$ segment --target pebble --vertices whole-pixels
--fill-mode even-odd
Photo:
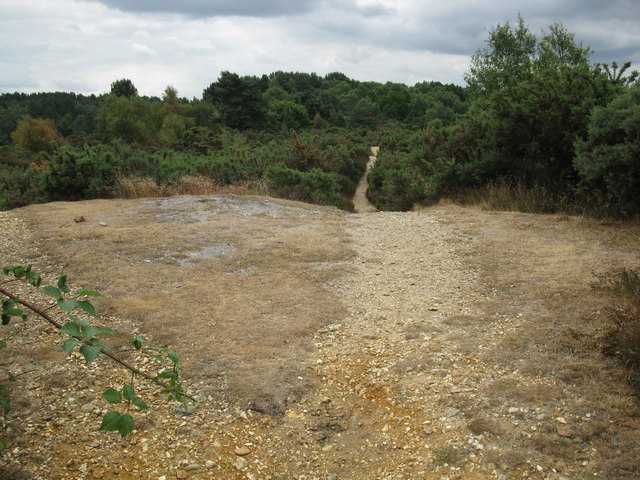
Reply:
[[[215,467],[215,462],[211,460],[207,460],[205,464],[205,465],[207,469],[211,469]]]
[[[242,457],[237,457],[236,462],[235,460],[234,466],[236,469],[240,471],[245,469],[248,465],[248,462]]]
[[[84,413],[89,413],[93,412],[95,408],[93,404],[91,403],[87,403],[81,407],[81,411]]]
[[[185,467],[185,471],[189,472],[194,471],[200,470],[201,466],[200,465],[196,463],[192,463]]]
[[[567,426],[559,426],[557,430],[558,434],[562,437],[568,438],[573,436],[573,432],[571,428]]]
[[[234,453],[239,456],[245,456],[252,452],[251,451],[247,446],[240,446],[242,447],[237,447],[234,449]]]
[[[176,475],[177,478],[180,479],[184,479],[188,478],[188,474],[186,471],[182,470],[177,470]]]

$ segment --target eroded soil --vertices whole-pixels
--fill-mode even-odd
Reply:
[[[138,385],[153,408],[139,415],[138,429],[126,439],[96,430],[108,406],[100,394],[106,387],[130,380],[101,361],[89,366],[60,352],[59,335],[49,333],[34,319],[10,328],[2,364],[16,374],[30,370],[12,386],[13,409],[3,422],[10,448],[1,459],[4,478],[81,479],[323,479],[625,479],[640,476],[639,403],[624,381],[625,371],[599,353],[598,339],[604,329],[602,310],[607,301],[588,287],[595,274],[619,266],[638,267],[638,228],[565,217],[491,212],[445,205],[418,212],[352,214],[271,199],[205,196],[146,200],[93,201],[39,205],[0,214],[3,229],[0,256],[3,265],[28,262],[51,277],[63,270],[74,284],[99,288],[105,296],[96,303],[107,324],[177,350],[185,365],[185,375],[201,401],[185,416]]]

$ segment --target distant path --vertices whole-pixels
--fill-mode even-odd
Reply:
[[[372,155],[369,158],[366,171],[360,180],[355,193],[353,200],[356,212],[361,213],[377,212],[378,211],[373,204],[369,202],[366,196],[366,192],[368,187],[368,182],[367,180],[368,174],[375,163],[377,159],[377,155],[380,147],[371,147],[371,151]]]

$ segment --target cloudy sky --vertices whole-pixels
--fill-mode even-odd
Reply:
[[[560,22],[582,42],[595,50],[593,61],[609,62],[630,60],[640,69],[640,0],[308,0],[0,0],[0,92],[69,91],[80,93],[105,93],[114,79],[127,78],[132,80],[141,94],[159,96],[167,85],[175,86],[181,96],[196,97],[226,69],[239,74],[258,75],[279,70],[325,73],[339,71],[358,80],[401,82],[410,85],[426,80],[462,84],[472,54],[484,45],[488,30],[497,24],[516,20],[518,13],[522,14],[533,32],[539,33],[554,22]]]

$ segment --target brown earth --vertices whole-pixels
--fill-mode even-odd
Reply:
[[[138,429],[126,438],[96,430],[108,407],[100,392],[131,379],[101,359],[93,366],[61,353],[59,334],[49,332],[34,318],[7,328],[9,348],[3,351],[2,368],[21,375],[11,388],[14,408],[2,422],[9,448],[0,459],[3,478],[78,479],[479,479],[628,479],[640,476],[640,408],[624,379],[625,371],[600,354],[598,340],[605,329],[602,310],[608,300],[589,288],[593,275],[617,266],[638,267],[638,226],[598,222],[579,218],[486,211],[444,205],[417,212],[348,213],[273,199],[226,196],[204,196],[141,200],[105,200],[39,205],[0,213],[0,263],[31,263],[50,280],[63,270],[73,285],[95,287],[105,295],[96,303],[105,323],[177,350],[185,366],[184,375],[201,400],[185,415],[151,394],[151,388],[138,380],[137,387],[152,409],[137,415]],[[8,285],[26,295],[26,286]]]

